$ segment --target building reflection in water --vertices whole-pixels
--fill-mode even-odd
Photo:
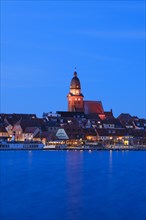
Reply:
[[[67,219],[73,220],[75,219],[79,219],[81,211],[82,201],[83,183],[83,159],[84,155],[83,152],[75,151],[70,151],[72,152],[67,152],[67,161],[66,165],[67,175],[67,211],[66,216],[67,214]]]
[[[109,173],[111,176],[112,172],[112,159],[113,153],[111,149],[109,152]]]
[[[30,149],[28,152],[28,163],[30,167],[32,164],[32,151]]]

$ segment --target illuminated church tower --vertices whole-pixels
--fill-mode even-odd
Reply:
[[[68,102],[68,111],[81,112],[85,111],[84,110],[84,103],[83,99],[84,97],[82,93],[81,92],[81,86],[79,78],[77,77],[77,73],[75,70],[74,75],[74,76],[71,81],[70,87],[70,91],[68,95],[67,94]]]

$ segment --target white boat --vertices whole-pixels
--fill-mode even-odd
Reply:
[[[46,145],[45,144],[44,149],[55,149],[56,147],[56,145]]]
[[[17,149],[42,149],[44,148],[44,144],[41,142],[32,142],[24,141],[26,142],[14,141],[1,141],[0,144],[0,150],[10,149],[14,149],[12,150]]]

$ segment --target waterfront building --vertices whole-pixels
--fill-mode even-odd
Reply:
[[[0,139],[3,140],[26,141],[40,141],[46,144],[52,141],[63,141],[64,144],[66,140],[69,145],[75,144],[80,146],[80,143],[88,141],[93,142],[120,143],[139,143],[141,144],[146,143],[146,119],[140,119],[127,113],[122,113],[116,118],[114,117],[112,109],[109,111],[105,111],[101,101],[85,100],[81,90],[81,84],[76,72],[75,70],[72,80],[71,80],[69,92],[67,96],[68,104],[68,111],[58,111],[55,113],[50,112],[44,113],[42,118],[37,118],[36,114],[0,114]]]

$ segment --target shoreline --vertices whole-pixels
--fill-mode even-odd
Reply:
[[[58,148],[53,148],[49,147],[51,148],[41,148],[43,149],[35,148],[16,148],[18,149],[14,148],[0,148],[0,151],[21,151],[19,150],[26,151],[30,151],[30,150],[34,151],[38,150],[39,151],[146,151],[146,147],[137,147],[117,148],[109,147],[111,148],[106,148],[92,147],[86,148],[78,147],[74,147]]]

